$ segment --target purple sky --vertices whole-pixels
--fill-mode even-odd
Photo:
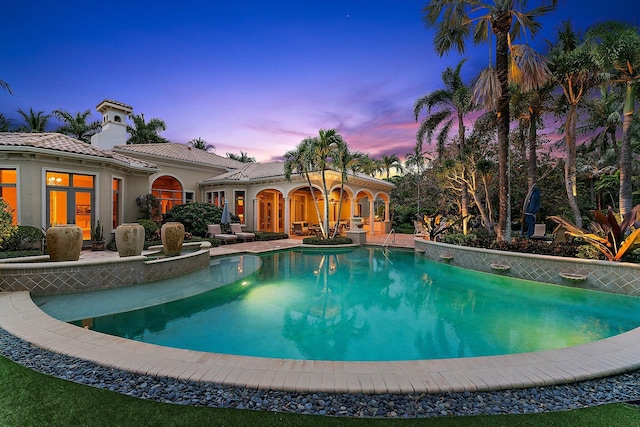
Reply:
[[[18,121],[17,109],[51,112],[59,108],[75,113],[91,108],[94,120],[101,119],[94,107],[105,98],[131,104],[135,113],[164,120],[168,129],[162,135],[172,141],[183,143],[199,136],[216,147],[217,154],[245,151],[260,161],[278,158],[308,136],[316,135],[320,128],[338,128],[351,147],[375,155],[396,153],[402,157],[414,147],[416,126],[413,116],[413,102],[420,96],[441,87],[440,73],[448,66],[455,66],[462,57],[454,52],[440,59],[432,49],[433,32],[424,30],[420,14],[426,0],[252,0],[93,2],[72,0],[56,2],[10,0],[3,7],[3,22],[0,28],[0,78],[11,85],[14,95],[0,91],[0,112]],[[640,8],[636,0],[562,0],[557,11],[541,20],[544,30],[533,42],[542,47],[561,21],[571,18],[579,28],[614,18],[640,25]],[[467,83],[487,65],[488,48],[469,45],[463,70]]]

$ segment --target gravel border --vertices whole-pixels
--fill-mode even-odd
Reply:
[[[394,395],[390,394],[373,395],[338,393],[303,393],[231,387],[223,385],[141,375],[102,366],[80,359],[47,351],[20,339],[0,328],[0,354],[30,369],[59,378],[136,397],[166,403],[223,408],[262,410],[287,413],[355,417],[396,418],[415,418],[445,416],[512,414],[524,414],[568,410],[593,406],[607,403],[626,402],[640,399],[640,371],[566,385],[487,392]]]

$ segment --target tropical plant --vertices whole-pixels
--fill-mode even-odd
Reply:
[[[611,208],[609,207],[606,215],[598,211],[594,211],[595,222],[592,223],[591,232],[585,230],[558,216],[550,216],[549,218],[565,228],[567,232],[572,236],[580,238],[594,246],[605,255],[608,260],[613,261],[619,261],[628,253],[640,246],[640,223],[637,218],[640,218],[640,205],[637,205],[625,214],[622,223],[618,224],[617,220]]]
[[[209,152],[214,151],[216,147],[212,144],[207,143],[207,142],[200,137],[188,141],[187,145],[191,146],[191,147]]]
[[[3,243],[11,238],[17,230],[17,226],[13,224],[13,216],[11,211],[11,207],[0,197],[0,248],[3,248]]]
[[[95,243],[103,243],[104,241],[103,226],[100,221],[101,220],[97,220],[95,223],[91,225],[91,241]]]
[[[405,165],[408,167],[415,167],[417,174],[417,179],[416,183],[417,189],[417,214],[420,215],[420,182],[422,178],[423,170],[425,166],[425,153],[423,150],[423,146],[422,141],[418,140],[414,147],[413,152],[406,154]]]
[[[9,132],[12,125],[12,119],[10,119],[6,118],[4,114],[0,113],[0,132]]]
[[[567,110],[564,128],[564,139],[566,146],[565,173],[565,187],[569,204],[572,210],[578,228],[582,228],[582,218],[577,199],[576,141],[578,110],[590,90],[602,81],[602,74],[594,58],[591,46],[582,42],[582,38],[573,28],[569,21],[565,21],[558,33],[556,43],[549,52],[549,65],[554,82],[562,89],[563,99]]]
[[[6,82],[2,80],[0,80],[0,88],[1,88],[7,91],[11,94],[13,94],[12,90],[9,84]]]
[[[166,130],[166,125],[164,121],[157,118],[153,118],[146,122],[143,114],[138,115],[132,114],[128,118],[133,121],[133,126],[127,124],[126,131],[131,136],[127,139],[126,144],[140,144],[163,143],[169,142],[168,140],[160,136],[159,132]]]
[[[101,121],[94,121],[87,124],[87,119],[91,114],[91,110],[88,109],[81,113],[79,112],[74,115],[64,110],[53,110],[53,115],[64,123],[56,132],[68,135],[89,144],[91,143],[91,136],[97,133],[101,130]]]
[[[341,135],[334,129],[320,129],[318,136],[305,138],[295,149],[285,153],[285,178],[290,181],[292,173],[298,173],[306,178],[312,196],[323,238],[328,238],[329,226],[329,203],[324,202],[324,212],[321,216],[311,177],[311,173],[319,173],[321,180],[321,188],[325,202],[326,201],[330,200],[329,190],[326,172],[332,169],[332,164],[335,158],[339,157],[341,152],[345,149],[346,144]]]
[[[598,63],[602,68],[611,71],[609,82],[623,86],[625,92],[623,113],[622,134],[619,155],[620,183],[619,198],[620,213],[624,215],[631,207],[633,203],[632,186],[632,164],[631,133],[635,110],[636,91],[640,78],[640,34],[635,26],[616,22],[606,22],[595,27],[589,31],[587,38],[596,42],[595,52]]]
[[[435,27],[434,46],[437,53],[441,56],[453,49],[461,53],[465,51],[465,40],[472,35],[474,42],[489,41],[493,34],[496,38],[496,59],[494,84],[490,88],[493,98],[498,100],[495,104],[498,120],[497,126],[499,177],[499,215],[497,231],[498,240],[510,239],[510,210],[508,164],[510,115],[509,109],[510,97],[508,88],[509,82],[509,50],[510,42],[527,31],[534,35],[541,27],[537,18],[554,10],[557,5],[557,0],[540,0],[541,6],[527,11],[520,10],[528,5],[526,0],[516,1],[495,0],[491,1],[463,0],[431,0],[423,7],[423,23],[429,29]]]
[[[26,124],[18,128],[17,132],[26,132],[41,133],[46,131],[46,127],[51,115],[46,114],[42,111],[35,112],[31,107],[28,114],[21,109],[18,109],[18,113],[23,117],[25,123]]]
[[[400,159],[395,153],[390,155],[384,155],[381,159],[381,164],[384,172],[385,172],[387,181],[390,180],[390,173],[391,169],[395,169],[397,173],[402,173],[404,170]]]
[[[448,67],[442,74],[442,78],[445,88],[434,91],[418,99],[414,105],[414,115],[417,122],[422,110],[426,108],[428,115],[421,121],[417,134],[418,141],[424,141],[426,135],[429,141],[436,129],[441,128],[437,140],[437,146],[438,158],[442,158],[444,154],[444,146],[449,137],[449,133],[455,121],[458,129],[457,142],[459,155],[464,156],[466,151],[465,146],[465,131],[464,116],[477,108],[471,97],[471,88],[462,82],[461,71],[462,65],[467,61],[463,58],[455,68]],[[462,180],[461,185],[461,209],[463,217],[467,217],[469,209],[469,195],[466,181]],[[467,234],[467,225],[466,220],[463,225],[463,232]],[[432,108],[441,108],[436,113],[431,113]]]
[[[247,152],[240,151],[240,152],[239,156],[233,153],[226,153],[227,158],[245,163],[255,163],[257,158],[249,156]]]

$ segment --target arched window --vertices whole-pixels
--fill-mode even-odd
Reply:
[[[161,213],[163,214],[169,211],[173,206],[183,204],[183,188],[179,181],[172,177],[166,175],[160,177],[155,180],[152,186],[152,194],[159,200],[161,207]]]

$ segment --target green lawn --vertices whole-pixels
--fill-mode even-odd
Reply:
[[[5,358],[0,356],[0,426],[262,426],[414,426],[566,426],[637,426],[640,421],[640,408],[632,405],[614,404],[568,412],[527,415],[513,415],[435,418],[399,420],[331,418],[327,417],[285,414],[259,411],[189,407],[147,401],[50,377],[23,367]]]

